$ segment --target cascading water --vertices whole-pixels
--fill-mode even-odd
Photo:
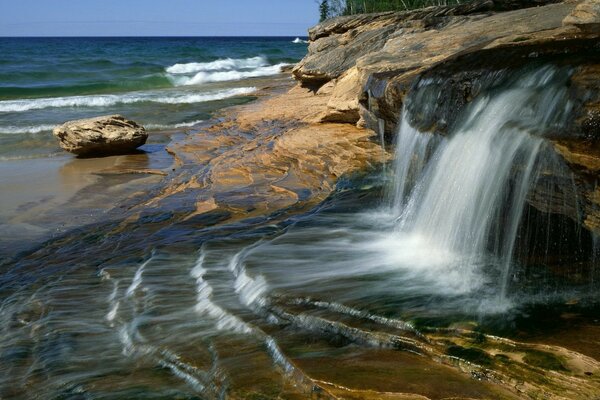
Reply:
[[[445,254],[450,263],[474,266],[492,262],[501,268],[501,297],[505,296],[516,238],[527,195],[538,174],[544,167],[544,142],[540,137],[544,132],[561,128],[567,120],[571,107],[567,97],[568,71],[545,67],[507,79],[497,87],[480,96],[467,107],[448,136],[438,144],[433,142],[431,134],[420,132],[410,125],[410,115],[404,110],[396,144],[395,185],[389,201],[397,220],[396,229],[409,235],[425,249],[434,249],[441,254]],[[489,255],[494,255],[495,261],[490,261]],[[427,97],[415,95],[421,100]]]

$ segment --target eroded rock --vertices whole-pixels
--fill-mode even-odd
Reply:
[[[513,1],[489,0],[472,2],[467,5],[435,7],[407,12],[395,12],[344,17],[327,21],[311,29],[309,53],[293,70],[294,77],[305,87],[323,86],[331,95],[326,107],[319,115],[318,121],[350,123],[376,130],[382,125],[389,140],[393,134],[406,97],[413,86],[426,80],[431,88],[432,100],[418,104],[428,104],[427,110],[422,108],[409,110],[412,125],[422,131],[445,135],[462,109],[484,89],[490,75],[497,71],[516,70],[528,65],[555,64],[572,68],[573,75],[569,82],[570,100],[574,105],[572,119],[564,130],[544,133],[544,137],[552,142],[557,155],[563,159],[574,174],[577,192],[572,195],[573,187],[563,188],[560,193],[581,199],[581,210],[560,210],[564,214],[589,230],[600,233],[600,202],[595,194],[599,183],[598,166],[600,162],[600,59],[599,0],[567,1]],[[554,203],[558,206],[566,202],[557,196]],[[571,186],[573,179],[563,181]]]
[[[56,128],[52,131],[59,141],[60,146],[65,150],[80,156],[97,156],[130,153],[146,142],[148,135],[143,127],[134,122],[119,115],[111,115],[72,121],[70,121]]]
[[[588,0],[577,5],[571,14],[568,15],[563,21],[563,25],[573,25],[584,31],[593,32],[600,32],[600,0]]]

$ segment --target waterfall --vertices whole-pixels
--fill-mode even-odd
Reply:
[[[405,207],[414,184],[424,168],[428,153],[436,144],[435,136],[427,133],[423,134],[409,124],[408,119],[407,111],[403,110],[399,131],[396,140],[396,151],[394,165],[395,178],[391,194],[387,196],[389,197],[394,214],[400,214]]]
[[[505,296],[510,278],[515,244],[528,192],[544,165],[545,142],[540,137],[547,131],[559,129],[566,123],[571,107],[567,97],[568,72],[552,67],[544,67],[536,70],[506,77],[502,82],[485,91],[463,110],[445,138],[435,141],[432,134],[420,132],[411,125],[409,112],[403,111],[396,143],[394,174],[395,183],[388,199],[396,219],[396,229],[416,239],[426,247],[448,256],[449,262],[479,266],[494,264],[499,270],[499,289],[501,296]],[[411,98],[423,100],[429,97],[411,93]],[[419,108],[420,104],[411,104],[412,109]],[[420,109],[432,108],[425,104]]]
[[[380,144],[382,151],[381,159],[382,161],[382,175],[385,180],[387,176],[387,171],[386,162],[387,156],[385,142],[385,120],[378,118],[378,129]]]

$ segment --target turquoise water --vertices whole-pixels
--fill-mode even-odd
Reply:
[[[306,43],[294,43],[294,37],[262,38],[226,38],[0,38],[0,159],[22,158],[47,155],[58,151],[50,133],[54,126],[69,120],[105,114],[120,113],[145,125],[149,131],[188,127],[208,118],[216,109],[245,101],[256,90],[255,79],[277,74],[283,66],[296,62],[306,53]]]

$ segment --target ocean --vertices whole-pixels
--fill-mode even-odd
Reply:
[[[218,109],[248,101],[255,90],[253,79],[278,74],[282,67],[297,62],[306,54],[306,45],[302,39],[291,37],[167,37],[124,38],[0,38],[0,162],[15,159],[49,157],[61,152],[51,133],[53,127],[69,120],[119,113],[145,126],[150,132],[163,130],[187,128],[207,119]]]

